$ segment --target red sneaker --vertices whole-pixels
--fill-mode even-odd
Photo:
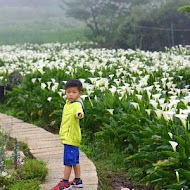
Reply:
[[[64,181],[61,181],[58,183],[59,184],[51,188],[53,189],[50,190],[71,190],[71,187],[69,182],[68,184],[63,182]]]
[[[71,185],[76,188],[83,188],[83,183],[81,179],[79,180],[74,179],[74,180],[70,182],[70,186]]]

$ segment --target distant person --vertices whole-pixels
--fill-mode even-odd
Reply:
[[[83,188],[83,183],[81,179],[81,173],[79,161],[79,147],[81,140],[81,131],[80,127],[79,122],[84,116],[84,108],[83,103],[80,97],[82,93],[82,84],[79,80],[75,79],[74,79],[67,82],[65,87],[66,93],[66,103],[64,106],[62,117],[62,120],[59,133],[61,140],[61,141],[64,145],[64,151],[63,153],[64,159],[63,161],[65,166],[64,169],[64,176],[62,180],[57,185],[52,188],[52,190],[70,190],[72,185],[76,188]],[[70,175],[73,167],[75,175],[75,176],[74,180],[69,182]]]

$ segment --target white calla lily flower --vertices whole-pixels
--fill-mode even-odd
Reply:
[[[182,124],[186,130],[187,128],[187,119],[188,115],[184,114],[175,114],[175,117],[179,118],[182,123]]]
[[[139,104],[135,102],[131,102],[129,103],[135,107],[135,109],[140,110]]]
[[[168,132],[168,136],[169,135],[172,140],[173,138],[173,134],[170,132]]]
[[[136,94],[136,97],[139,99],[137,100],[142,100],[142,95]]]
[[[145,109],[145,110],[150,117],[150,115],[152,110],[150,109]]]
[[[46,88],[46,84],[45,83],[41,83],[41,89],[45,89]]]
[[[112,115],[113,115],[114,109],[105,109]]]
[[[49,97],[47,99],[50,103],[52,99],[52,97]]]
[[[179,173],[178,171],[175,171],[177,182],[178,184],[180,182]]]
[[[32,78],[31,80],[33,84],[36,82],[37,78]]]
[[[81,95],[81,97],[80,95],[81,99],[85,100],[88,96],[89,95]]]
[[[170,143],[172,147],[174,152],[176,152],[176,148],[178,145],[178,143],[174,141],[169,141],[169,143]]]
[[[157,110],[159,109],[153,111],[156,113],[156,114],[159,120],[160,119],[161,119],[163,111],[161,110]]]

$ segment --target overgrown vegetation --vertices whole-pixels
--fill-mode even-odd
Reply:
[[[190,15],[190,5],[185,5],[187,6],[180,7],[178,10],[179,12],[187,14],[189,17]]]
[[[20,190],[24,189],[23,190],[27,189],[34,190],[40,190],[40,186],[38,185],[40,185],[39,181],[35,180],[26,180],[18,182],[17,182],[9,187],[8,186],[8,190]]]
[[[189,114],[190,103],[189,92],[189,65],[187,64],[189,59],[189,47],[174,47],[164,52],[151,52],[127,50],[86,49],[72,46],[67,47],[59,44],[45,44],[41,46],[31,45],[32,53],[26,57],[21,59],[17,53],[19,61],[15,61],[17,70],[23,74],[23,81],[11,91],[7,91],[3,104],[13,109],[17,116],[27,121],[34,123],[37,121],[40,126],[45,126],[53,132],[58,132],[61,119],[62,109],[65,102],[64,95],[64,85],[66,81],[72,78],[79,78],[83,82],[84,90],[83,97],[86,109],[86,117],[81,123],[83,138],[83,144],[82,148],[96,163],[100,163],[104,162],[104,167],[100,164],[98,168],[103,168],[107,171],[111,171],[111,180],[106,180],[110,186],[114,172],[118,172],[131,179],[136,187],[142,186],[146,189],[164,190],[181,189],[186,190],[190,188],[189,171],[190,167],[189,160],[190,155]],[[4,58],[6,66],[11,72],[12,64]],[[28,45],[27,50],[23,50],[21,55],[31,47]],[[44,55],[47,50],[52,53]],[[44,61],[39,65],[39,59]],[[106,174],[101,172],[101,177]],[[3,78],[7,76],[5,71]],[[20,46],[21,49],[26,47]]]
[[[28,146],[24,143],[22,142],[18,143],[18,147],[15,147],[15,139],[9,138],[8,138],[7,134],[2,131],[0,133],[0,150],[1,154],[0,159],[1,163],[0,172],[0,187],[2,187],[6,190],[11,190],[15,189],[19,190],[23,190],[27,188],[35,190],[39,190],[40,188],[40,182],[42,182],[45,178],[47,174],[47,170],[46,165],[44,162],[34,159],[32,155],[30,153]],[[23,151],[25,156],[25,157],[22,164],[20,160],[21,159],[19,151]],[[11,150],[12,152],[13,150],[12,156],[7,156],[6,152]]]
[[[189,33],[190,23],[188,17],[178,12],[179,7],[183,6],[185,7],[179,9],[185,11],[188,15],[188,7],[183,5],[189,5],[189,0],[184,0],[180,1],[176,0],[169,0],[165,1],[159,0],[154,1],[150,0],[143,1],[137,0],[138,1],[130,0],[121,0],[117,1],[111,0],[105,1],[99,0],[93,1],[95,0],[62,0],[70,9],[65,9],[68,15],[78,20],[83,21],[92,32],[89,38],[98,42],[105,47],[112,48],[114,47],[119,48],[136,48],[153,51],[158,50],[162,50],[166,47],[182,44],[183,45],[189,44]]]

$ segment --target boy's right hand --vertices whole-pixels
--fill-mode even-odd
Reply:
[[[78,114],[77,112],[77,115],[78,119],[82,119],[83,118],[83,114],[79,112]]]

